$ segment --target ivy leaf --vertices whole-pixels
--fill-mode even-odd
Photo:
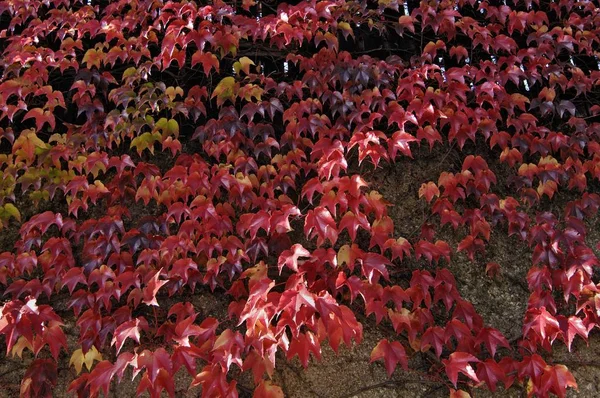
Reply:
[[[576,107],[575,106],[571,101],[561,100],[558,106],[556,107],[559,114],[561,118],[562,118],[565,112],[568,112],[571,116],[575,116],[576,111]]]
[[[143,301],[146,305],[160,306],[156,300],[156,295],[162,286],[169,282],[166,280],[160,280],[159,282],[160,273],[163,269],[159,269],[154,275],[143,289]]]
[[[377,361],[375,360],[383,359],[385,364],[387,374],[389,378],[394,371],[399,361],[400,362],[404,370],[408,370],[408,361],[405,350],[401,343],[395,341],[390,343],[387,339],[382,339],[374,348],[371,353],[370,362]]]
[[[180,141],[179,140],[169,136],[162,143],[163,147],[163,151],[170,150],[171,153],[173,157],[176,157],[177,153],[181,152],[182,150],[182,145]]]
[[[548,338],[552,343],[558,336],[562,334],[558,320],[545,309],[545,306],[538,309],[528,309],[525,315],[525,319],[523,323],[523,336],[528,336],[532,332],[536,333],[533,336],[541,338],[542,342]]]
[[[448,360],[445,359],[441,361],[444,364],[448,377],[456,389],[459,371],[478,384],[479,380],[475,372],[469,362],[481,362],[477,358],[470,354],[465,352],[460,352],[458,351],[451,354]]]
[[[494,278],[498,276],[499,276],[501,272],[501,268],[499,264],[495,262],[490,262],[486,264],[486,266],[485,271],[489,278]]]
[[[568,350],[571,351],[572,343],[576,335],[581,336],[587,342],[589,331],[595,326],[593,323],[586,327],[584,321],[580,318],[576,316],[571,316],[567,319],[566,317],[560,315],[556,317],[560,324],[564,336],[566,336],[566,341]]]
[[[239,85],[235,81],[233,77],[229,76],[224,78],[220,81],[211,95],[211,99],[217,97],[217,106],[221,106],[224,102],[228,100],[235,104],[237,92]]]
[[[138,387],[138,393],[148,389],[151,391],[160,391],[164,388],[169,392],[174,390],[173,383],[173,379],[171,376],[173,368],[173,364],[170,356],[165,349],[161,347],[154,351],[145,350],[138,354],[135,361],[133,373],[134,377],[143,369],[147,370],[143,377],[148,381],[145,383],[141,383]],[[170,393],[169,396],[175,396]],[[161,396],[159,394],[155,396]]]
[[[237,75],[239,75],[239,72],[242,71],[247,75],[250,73],[250,66],[255,66],[255,64],[250,58],[246,57],[241,57],[238,61],[234,62],[233,67],[234,70]]]
[[[112,341],[110,345],[116,345],[117,353],[119,353],[126,339],[130,338],[134,340],[139,344],[140,340],[140,331],[148,329],[148,323],[144,317],[139,317],[123,323],[116,328],[114,332]]]
[[[262,378],[266,372],[270,379],[273,374],[274,368],[274,364],[268,356],[263,357],[255,350],[251,350],[248,354],[244,360],[242,370],[245,371],[251,370],[255,384],[259,384],[261,382]]]
[[[295,272],[298,272],[298,260],[300,257],[311,258],[311,253],[307,250],[300,244],[294,244],[290,249],[282,252],[278,259],[278,263],[279,273],[281,274],[284,266],[286,266]]]
[[[49,398],[53,396],[53,390],[57,383],[57,366],[55,361],[48,359],[35,359],[28,368],[21,383],[21,388],[20,392],[22,397],[30,397]]]
[[[53,131],[56,127],[56,123],[54,114],[50,110],[46,110],[39,108],[32,108],[27,112],[23,118],[23,121],[27,120],[31,118],[34,118],[36,122],[36,127],[39,132],[45,123],[48,123]]]
[[[287,359],[290,359],[297,355],[302,365],[306,370],[311,352],[317,359],[321,360],[321,347],[320,342],[314,334],[309,331],[305,333],[300,333],[290,342],[290,346],[286,355]]]
[[[504,382],[505,378],[505,374],[502,368],[492,359],[488,359],[488,360],[478,363],[477,368],[477,375],[481,380],[485,382],[488,387],[492,393],[496,391],[498,381]]]
[[[413,157],[409,143],[414,142],[418,142],[417,138],[410,134],[404,131],[400,130],[401,131],[396,131],[388,141],[388,145],[390,157],[394,161],[399,151],[404,155],[412,159]]]
[[[337,27],[340,31],[341,30],[345,40],[347,40],[347,39],[349,35],[353,37],[354,37],[353,29],[352,29],[350,24],[348,22],[342,21],[337,23]]]
[[[460,61],[468,57],[468,51],[465,47],[461,46],[452,46],[449,51],[449,55],[456,58],[457,62],[462,62]]]
[[[485,327],[480,330],[476,337],[475,342],[477,344],[483,343],[486,347],[491,356],[494,357],[498,346],[509,348],[511,347],[507,339],[503,336],[501,332],[496,329],[488,327]]]
[[[167,137],[171,136],[178,139],[179,133],[179,126],[177,121],[173,119],[160,118],[155,125],[155,129],[162,131],[162,138],[164,141]]]
[[[387,266],[391,266],[391,264],[387,258],[382,255],[375,253],[366,253],[361,261],[362,265],[362,274],[368,279],[369,283],[377,283],[381,274],[386,280],[389,280],[389,274],[387,270]]]
[[[463,390],[457,390],[450,388],[450,394],[449,398],[471,398],[471,395],[467,392]]]
[[[193,387],[198,385],[202,385],[202,393],[207,397],[237,397],[236,380],[230,382],[227,380],[226,373],[218,364],[213,364],[211,365],[206,365],[201,372],[196,375],[191,385]]]
[[[11,203],[5,203],[0,209],[0,220],[7,222],[11,217],[16,219],[17,221],[21,222],[21,215],[18,209]]]
[[[434,326],[428,328],[423,335],[421,341],[421,351],[427,351],[432,345],[438,358],[441,356],[443,348],[445,341],[445,333],[444,329],[438,326]]]
[[[442,137],[437,129],[433,127],[428,125],[423,128],[419,127],[416,137],[420,143],[424,138],[428,143],[431,151],[433,147],[436,142],[442,142]]]
[[[367,231],[371,230],[371,227],[367,218],[363,213],[359,212],[355,214],[354,212],[348,211],[344,215],[340,221],[339,226],[339,230],[347,229],[350,237],[351,241],[355,242],[358,228],[361,227]]]
[[[547,365],[541,356],[537,354],[534,354],[530,356],[524,356],[522,361],[517,365],[518,373],[519,378],[530,377],[535,380],[539,380],[540,377],[543,373]]]
[[[25,337],[21,336],[17,339],[17,341],[14,345],[11,350],[11,353],[13,357],[16,355],[20,357],[22,360],[22,354],[24,349],[26,348],[33,352],[34,350],[32,345]]]
[[[212,69],[215,69],[218,73],[219,69],[219,61],[217,57],[213,54],[209,52],[204,52],[198,51],[192,55],[191,62],[191,66],[193,67],[199,63],[201,63],[204,71],[205,75],[209,75]]]
[[[97,396],[100,391],[103,391],[104,395],[107,396],[111,381],[115,374],[117,369],[114,364],[107,360],[103,360],[97,364],[89,375],[88,384],[90,388],[90,392],[91,396]]]
[[[88,68],[94,66],[98,69],[100,69],[101,63],[104,58],[104,54],[102,50],[100,49],[88,49],[85,54],[83,58],[82,63],[86,64]]]
[[[419,198],[424,197],[427,201],[429,204],[433,198],[434,197],[438,197],[440,194],[439,188],[437,186],[434,182],[431,181],[427,183],[423,183],[420,188],[418,194],[419,194]]]
[[[253,398],[283,398],[284,396],[283,390],[278,386],[274,384],[270,381],[264,380],[257,386],[253,394]]]
[[[154,155],[154,144],[161,141],[162,137],[160,133],[156,131],[152,133],[145,131],[147,132],[143,133],[131,140],[131,144],[128,147],[132,149],[136,147],[138,155],[142,156],[142,152],[147,148],[150,152],[150,153]]]
[[[243,337],[239,331],[234,332],[230,329],[225,329],[215,341],[212,349],[212,353],[214,357],[214,361],[220,363],[224,371],[226,371],[230,369],[231,364],[236,364],[241,368],[243,365],[240,350],[244,345]]]
[[[329,210],[321,205],[312,210],[308,211],[305,221],[304,231],[305,235],[311,239],[316,236],[317,238],[317,245],[321,246],[327,238],[333,246],[338,239],[338,230],[334,219]]]
[[[62,325],[61,323],[51,322],[50,325],[46,326],[43,332],[42,338],[45,343],[48,344],[49,348],[54,359],[57,362],[60,351],[61,346],[66,352],[68,349],[66,337],[61,327]]]
[[[39,138],[33,130],[24,130],[15,141],[12,148],[12,153],[17,156],[17,160],[21,159],[29,163],[33,162],[36,156],[40,154],[48,148],[48,145]]]
[[[555,365],[553,366],[547,366],[544,370],[541,383],[543,390],[556,394],[557,396],[561,398],[565,397],[567,388],[570,387],[577,389],[578,387],[574,377],[565,365]]]
[[[89,372],[91,371],[94,361],[103,361],[102,356],[93,345],[84,355],[81,348],[74,351],[70,359],[69,364],[74,366],[77,373],[80,374],[84,363]]]

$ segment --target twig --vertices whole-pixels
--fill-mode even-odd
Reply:
[[[400,378],[402,379],[389,380],[371,385],[360,388],[348,394],[344,395],[338,398],[349,398],[361,393],[373,390],[379,388],[391,388],[397,386],[401,384],[426,384],[435,385],[442,389],[445,385],[444,383],[431,380],[414,379],[406,378]]]
[[[436,392],[445,387],[443,386],[445,385],[439,385],[441,386],[434,387],[426,391],[423,395],[423,397],[433,396]]]

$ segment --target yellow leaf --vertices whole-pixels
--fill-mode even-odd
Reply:
[[[470,398],[471,396],[470,394],[462,390],[455,390],[451,388],[450,389],[450,398]]]
[[[526,389],[528,397],[529,395],[530,397],[533,393],[535,387],[533,382],[531,378],[529,378],[527,384]]]
[[[338,24],[338,28],[341,30],[343,35],[346,40],[348,36],[349,35],[354,37],[353,30],[348,22],[339,22]]]
[[[162,118],[155,124],[155,128],[162,131],[162,138],[165,139],[171,135],[178,139],[179,131],[179,126],[176,120],[172,119],[168,120],[166,118]]]
[[[180,87],[171,87],[173,86],[169,87],[165,90],[165,94],[168,96],[171,101],[175,101],[174,100],[178,94],[179,95],[183,97],[183,89]]]
[[[262,101],[261,97],[263,92],[263,90],[260,86],[252,84],[246,84],[245,86],[240,88],[239,92],[237,93],[240,98],[244,98],[247,102],[252,102],[252,97],[254,97],[258,102]]]
[[[346,264],[350,264],[350,255],[351,249],[349,245],[343,245],[338,251],[337,255],[337,259],[338,265]]]
[[[226,77],[220,81],[213,92],[211,98],[217,97],[217,105],[220,106],[227,100],[229,100],[234,104],[237,92],[236,83],[234,77]]]
[[[24,336],[20,336],[16,343],[14,345],[11,351],[13,358],[16,354],[19,358],[22,358],[22,353],[25,348],[27,348],[31,351],[33,351],[33,347],[32,346],[29,342]]]
[[[49,144],[50,143],[56,142],[58,144],[67,144],[68,140],[66,136],[66,134],[62,134],[54,133],[56,134],[52,134],[48,140]]]
[[[100,50],[93,49],[89,49],[85,54],[83,59],[83,63],[86,63],[88,68],[92,66],[96,66],[96,68],[100,69],[101,62],[104,57],[104,53]]]
[[[18,161],[33,162],[36,155],[38,155],[49,149],[49,146],[38,137],[33,130],[29,129],[21,132],[20,136],[14,142],[12,150],[14,155],[16,155],[16,160]]]
[[[246,57],[241,57],[238,62],[237,60],[233,65],[233,66],[235,73],[239,75],[240,70],[244,72],[245,74],[249,74],[250,66],[255,66],[255,64],[250,58]]]
[[[124,71],[122,77],[123,80],[129,77],[135,76],[138,73],[137,68],[133,67],[130,67]]]
[[[79,349],[73,352],[69,364],[74,366],[76,370],[77,374],[81,373],[82,368],[84,363],[89,372],[93,365],[94,360],[99,361],[99,362],[103,360],[102,356],[93,345],[84,356],[82,349]]]

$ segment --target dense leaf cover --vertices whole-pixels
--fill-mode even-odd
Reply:
[[[51,396],[57,379],[57,366],[73,366],[77,375],[68,389],[79,397],[98,396],[130,370],[139,382],[137,393],[175,395],[174,373],[187,371],[204,397],[238,396],[234,372],[252,372],[256,397],[278,397],[283,391],[269,380],[277,362],[297,356],[305,367],[328,343],[335,351],[363,340],[363,326],[356,318],[360,311],[375,322],[389,323],[396,333],[375,346],[370,360],[383,360],[388,374],[408,368],[410,357],[422,350],[433,357],[429,376],[446,384],[452,396],[464,396],[473,385],[494,390],[521,383],[534,396],[563,395],[577,383],[564,365],[545,362],[543,356],[558,340],[570,348],[575,338],[586,339],[600,317],[597,259],[586,237],[586,220],[599,209],[600,147],[597,97],[600,14],[597,2],[564,0],[354,1],[301,1],[294,5],[242,1],[237,4],[124,0],[106,3],[63,0],[7,0],[0,2],[0,48],[3,54],[0,87],[0,218],[5,228],[21,225],[16,243],[0,254],[0,283],[6,300],[0,310],[0,329],[7,355],[35,354],[20,387],[22,396]],[[510,341],[485,321],[461,295],[447,265],[457,251],[482,261],[493,231],[517,237],[531,248],[530,297],[520,338]],[[369,186],[365,171],[411,158],[418,145],[470,148],[486,147],[488,155],[464,154],[461,169],[450,170],[414,189],[432,213],[418,238],[396,236],[387,200]],[[199,313],[188,298],[202,291],[228,296],[230,321]],[[456,247],[436,237],[436,226],[455,230],[461,241]],[[78,346],[70,350],[64,328],[68,319],[76,323]],[[407,280],[394,272],[407,258],[418,265]],[[50,201],[56,206],[21,219],[27,204],[42,205]],[[502,271],[500,264],[489,263],[486,270],[492,276]],[[67,294],[66,308],[57,307],[55,297]],[[502,190],[496,166],[503,167]]]

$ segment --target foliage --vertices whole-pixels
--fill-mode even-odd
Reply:
[[[277,362],[297,356],[304,366],[319,358],[325,342],[337,351],[364,338],[359,312],[392,326],[396,334],[374,346],[371,360],[383,360],[389,376],[419,351],[434,356],[428,376],[447,385],[451,396],[466,396],[470,387],[525,386],[532,396],[563,395],[577,383],[565,365],[549,363],[541,356],[559,340],[570,348],[575,338],[587,339],[600,314],[597,259],[586,238],[586,220],[599,209],[600,148],[597,98],[600,11],[593,2],[561,0],[358,1],[309,1],[276,5],[245,0],[239,4],[122,0],[106,3],[59,0],[1,1],[2,75],[0,82],[0,220],[5,227],[21,226],[13,249],[0,253],[0,281],[6,300],[0,310],[0,330],[8,355],[34,354],[20,387],[22,396],[50,396],[57,380],[58,364],[75,368],[69,391],[80,397],[98,396],[130,370],[138,382],[137,393],[175,396],[174,373],[187,371],[204,396],[238,396],[235,373],[252,371],[256,397],[280,397],[283,389],[269,381]],[[503,231],[530,246],[532,265],[526,280],[531,293],[520,337],[512,342],[490,326],[460,294],[447,263],[460,251],[473,261],[484,259],[487,243]],[[425,181],[415,192],[432,213],[419,238],[395,236],[388,201],[369,186],[367,170],[411,158],[422,143],[429,149],[443,145],[462,149],[462,167],[442,173],[437,181]],[[231,322],[201,313],[188,299],[208,290],[228,297]],[[436,237],[435,225],[455,230],[460,239],[457,246]],[[68,343],[64,323],[76,318],[77,343]],[[410,258],[416,264],[409,279],[396,272]],[[490,262],[484,272],[497,276],[502,266]],[[67,204],[43,212],[45,202]],[[40,208],[33,214],[25,209],[30,201]],[[68,309],[57,304],[68,293]]]

